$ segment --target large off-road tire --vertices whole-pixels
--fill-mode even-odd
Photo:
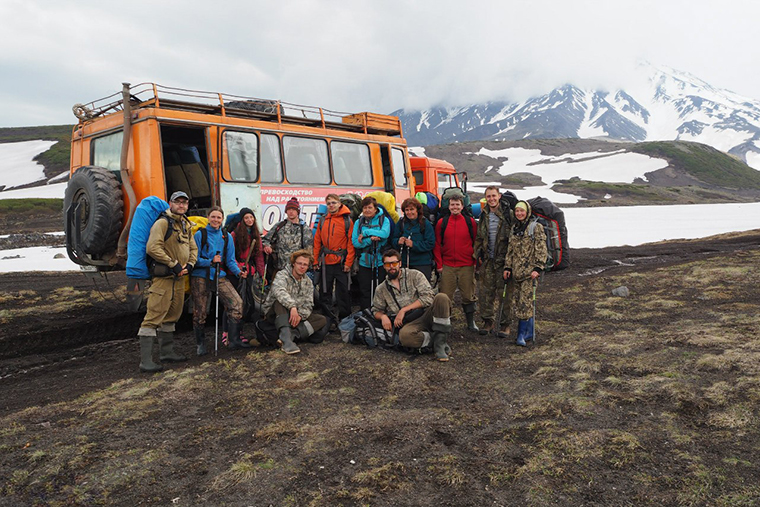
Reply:
[[[65,232],[68,239],[73,232],[69,228],[69,224],[65,214],[73,202],[75,209],[80,203],[81,223],[81,247],[88,254],[92,256],[98,256],[115,249],[122,226],[123,216],[123,195],[120,183],[115,172],[100,167],[86,166],[77,170],[70,179],[65,193],[64,204],[64,214]]]

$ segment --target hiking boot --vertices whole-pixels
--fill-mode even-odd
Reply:
[[[495,335],[499,338],[508,338],[510,333],[510,325],[506,325]]]
[[[279,337],[278,344],[285,353],[290,355],[300,353],[300,348],[293,342],[292,335],[292,329],[288,326],[279,328]]]
[[[152,353],[154,338],[153,336],[138,336],[139,340],[141,359],[139,366],[140,371],[148,373],[153,373],[162,371],[163,367],[159,364],[154,363],[152,357]]]
[[[194,331],[197,348],[197,355],[200,356],[206,355],[208,352],[205,343],[205,332],[203,326],[194,326]]]
[[[493,331],[494,325],[494,323],[492,319],[484,319],[484,322],[483,327],[480,328],[479,333],[481,335],[486,335]]]
[[[231,350],[237,350],[251,347],[249,343],[243,343],[240,338],[241,322],[235,321],[230,318],[228,321],[228,339],[229,343],[228,348]]]
[[[157,335],[160,347],[160,361],[165,362],[179,362],[186,361],[187,357],[180,355],[173,350],[174,334],[173,332],[169,332],[157,331]]]
[[[467,330],[474,332],[479,332],[479,328],[475,325],[475,303],[468,303],[463,305],[463,309],[466,317],[467,325]]]

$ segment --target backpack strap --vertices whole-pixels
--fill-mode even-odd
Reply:
[[[471,218],[467,216],[462,215],[466,222],[472,242],[475,243],[476,232]],[[440,243],[442,247],[445,236],[445,231],[448,224],[448,220],[450,219],[451,215],[446,215],[442,220],[443,222],[441,226],[441,238]]]

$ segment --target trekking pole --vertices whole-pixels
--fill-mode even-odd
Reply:
[[[496,323],[496,325],[500,327],[503,313],[504,302],[506,298],[507,290],[507,282],[505,279],[504,287],[500,304],[499,308],[498,317]],[[496,334],[498,338],[499,332],[499,331],[493,334]],[[535,291],[534,293],[534,298],[535,296]]]
[[[537,280],[533,278],[533,295],[532,299],[533,305],[533,314],[532,339],[534,346],[535,344],[535,325],[536,327],[535,319],[536,297]]]
[[[216,296],[215,317],[216,315],[215,328],[215,356],[219,355],[218,354],[218,341],[219,319],[219,285],[220,263],[216,263],[215,268],[215,281],[216,289],[215,287]],[[218,250],[215,255],[215,256],[221,254]]]
[[[377,249],[376,247],[377,243],[374,241],[372,241],[372,270],[371,274],[372,278],[371,283],[371,305],[374,300],[375,282],[376,284],[377,276],[378,269],[376,263],[376,253]]]

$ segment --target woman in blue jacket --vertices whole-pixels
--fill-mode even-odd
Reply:
[[[404,216],[396,225],[390,244],[401,253],[401,261],[403,267],[417,270],[423,273],[429,281],[431,277],[433,260],[433,249],[435,245],[435,233],[434,226],[423,216],[421,203],[416,198],[408,198],[402,204],[402,209]]]
[[[249,348],[247,343],[241,342],[240,338],[242,311],[242,299],[234,287],[226,277],[227,270],[236,277],[245,278],[247,273],[240,270],[235,258],[234,240],[222,230],[223,213],[220,207],[215,206],[210,209],[208,216],[209,224],[195,233],[194,240],[198,247],[198,259],[192,272],[190,285],[193,302],[193,326],[196,339],[198,356],[207,354],[204,331],[208,298],[212,290],[217,287],[216,269],[219,265],[218,278],[218,296],[226,311],[228,317],[227,322],[230,349]]]
[[[362,200],[362,214],[355,222],[352,235],[352,243],[359,254],[359,267],[357,277],[361,294],[360,304],[362,309],[371,308],[375,288],[385,279],[385,272],[382,262],[382,253],[389,239],[390,233],[390,223],[392,219],[379,208],[376,199],[368,196]]]

